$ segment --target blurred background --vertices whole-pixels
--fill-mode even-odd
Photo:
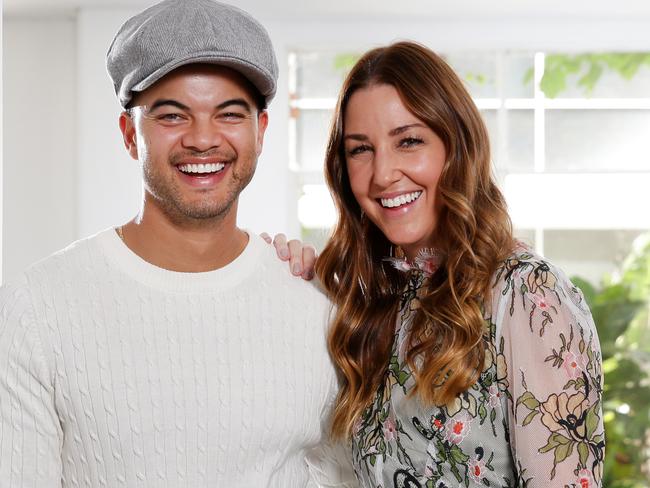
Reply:
[[[243,0],[235,4],[255,15],[269,30],[281,65],[278,93],[270,108],[270,126],[255,178],[241,198],[239,225],[254,231],[283,232],[322,245],[336,216],[323,180],[322,165],[328,127],[338,89],[348,69],[364,50],[403,38],[420,41],[443,55],[464,81],[482,113],[490,133],[495,174],[507,198],[517,235],[570,274],[586,294],[598,325],[606,373],[605,410],[607,445],[605,487],[650,487],[650,333],[648,300],[650,293],[650,4],[647,0],[594,1],[572,0],[437,1],[331,0],[325,2]],[[117,28],[130,16],[154,2],[143,0],[5,0],[3,6],[3,110],[1,246],[2,281],[16,277],[22,268],[77,239],[129,220],[137,213],[141,196],[140,169],[123,148],[117,124],[119,106],[104,67],[104,55]]]

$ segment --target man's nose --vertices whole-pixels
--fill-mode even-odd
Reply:
[[[199,152],[203,152],[220,146],[223,141],[223,135],[217,124],[212,120],[207,120],[195,119],[184,135],[182,142],[184,147]]]

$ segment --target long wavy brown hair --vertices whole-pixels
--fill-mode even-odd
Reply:
[[[326,157],[326,179],[339,213],[339,219],[331,238],[317,261],[316,273],[337,308],[329,337],[329,349],[341,375],[342,385],[334,413],[332,433],[335,437],[350,435],[354,423],[361,415],[384,380],[391,353],[400,298],[408,278],[383,260],[392,253],[392,245],[378,228],[363,215],[350,187],[344,148],[344,115],[351,96],[357,90],[380,84],[393,85],[408,110],[432,129],[443,140],[447,157],[438,185],[436,199],[439,204],[435,234],[438,250],[445,258],[428,283],[408,333],[406,359],[416,378],[413,392],[427,405],[445,405],[477,381],[485,359],[483,304],[496,268],[513,247],[512,230],[504,199],[492,178],[488,135],[480,114],[460,79],[442,59],[424,46],[411,42],[399,42],[366,53],[354,66],[344,82],[333,119]]]

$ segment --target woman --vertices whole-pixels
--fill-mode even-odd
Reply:
[[[559,270],[513,239],[505,202],[491,176],[488,136],[482,118],[459,79],[444,61],[428,49],[409,41],[370,51],[354,65],[341,90],[327,150],[326,177],[339,213],[339,222],[316,264],[315,271],[336,308],[329,339],[330,352],[341,374],[342,386],[333,417],[332,436],[351,439],[354,468],[363,487],[513,487],[600,486],[604,441],[601,406],[602,382],[600,353],[595,327],[581,292]]]

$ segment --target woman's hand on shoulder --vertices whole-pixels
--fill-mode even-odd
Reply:
[[[286,235],[281,233],[272,238],[268,233],[264,232],[259,235],[268,243],[275,247],[278,257],[284,261],[288,261],[292,275],[299,276],[306,280],[311,280],[314,276],[314,267],[317,257],[315,248],[310,244],[294,239],[287,241]]]

